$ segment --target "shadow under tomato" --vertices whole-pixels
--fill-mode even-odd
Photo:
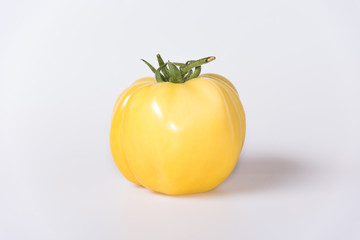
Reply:
[[[197,197],[205,197],[218,196],[232,194],[246,194],[251,192],[266,191],[278,188],[291,187],[301,183],[305,180],[309,178],[313,170],[302,164],[300,159],[293,159],[289,157],[263,154],[265,155],[243,156],[240,157],[237,165],[230,176],[221,184],[216,188],[210,191],[203,193],[188,195],[182,195],[178,197],[190,198]]]

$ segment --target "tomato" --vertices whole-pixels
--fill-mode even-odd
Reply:
[[[137,80],[120,95],[116,102],[113,112],[110,135],[110,145],[113,158],[121,173],[130,181],[154,191],[170,195],[175,195],[204,192],[213,189],[226,179],[235,167],[245,139],[245,114],[236,89],[229,80],[219,75],[213,74],[204,74],[182,82],[166,81],[166,77],[174,73],[169,65],[167,76],[165,70],[160,77],[162,69],[158,70],[157,79],[149,77]]]

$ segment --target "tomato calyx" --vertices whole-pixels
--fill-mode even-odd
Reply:
[[[201,65],[205,64],[212,61],[216,59],[214,56],[204,58],[197,60],[190,60],[185,63],[171,62],[169,61],[165,63],[160,55],[161,54],[157,54],[157,58],[159,66],[157,69],[150,64],[150,63],[143,59],[141,59],[151,70],[155,75],[156,81],[159,82],[183,83],[191,79],[196,78],[200,75],[201,69]]]

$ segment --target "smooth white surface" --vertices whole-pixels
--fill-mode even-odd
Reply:
[[[358,1],[258,1],[10,1],[1,1],[0,9],[0,239],[229,239],[360,240],[360,129],[359,67],[360,63],[360,5]],[[152,76],[151,72],[139,59],[144,58],[153,63],[158,52],[165,58],[176,61],[215,55],[217,60],[203,68],[203,72],[216,72],[229,78],[238,89],[247,115],[247,139],[238,166],[230,177],[214,191],[202,194],[177,197],[159,195],[129,183],[120,174],[112,160],[108,141],[112,107],[118,95],[132,82],[143,76]]]

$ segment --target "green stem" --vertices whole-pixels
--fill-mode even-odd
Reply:
[[[200,74],[201,70],[201,66],[197,66],[199,67],[195,67],[195,70],[191,75],[189,79],[197,78]]]
[[[141,59],[151,70],[154,74],[156,71],[156,69],[149,63],[145,60],[143,59]]]
[[[185,74],[183,78],[184,78],[184,82],[185,81],[189,80],[192,74],[193,74],[193,70],[191,70]]]
[[[157,59],[160,67],[161,66],[165,64],[161,56],[159,55],[161,54],[157,54]],[[167,68],[166,67],[162,69],[162,73],[164,74],[165,78],[169,78],[169,72]]]
[[[169,62],[168,63],[169,69],[169,73],[170,77],[169,78],[169,82],[176,83],[183,83],[184,81],[180,71],[173,63]]]
[[[204,58],[197,60],[191,60],[186,62],[185,64],[176,62],[169,62],[165,63],[160,55],[161,54],[157,54],[157,59],[159,64],[159,68],[155,68],[149,63],[143,59],[141,59],[151,70],[151,71],[155,73],[155,77],[157,82],[166,82],[179,83],[183,83],[191,79],[196,78],[200,75],[201,69],[201,65],[205,64],[216,59],[213,56]]]
[[[173,62],[173,64],[174,64],[179,67],[181,67],[185,65],[184,63]]]
[[[181,73],[185,73],[189,71],[191,69],[202,65],[212,61],[216,59],[214,56],[210,56],[212,57],[203,58],[195,61],[192,61],[192,62],[188,64],[183,67],[180,67],[180,69]]]
[[[155,77],[157,82],[165,82],[166,80],[166,78],[162,75],[160,71],[165,67],[166,67],[167,63],[165,63],[165,64],[161,66],[157,69],[155,73]]]

